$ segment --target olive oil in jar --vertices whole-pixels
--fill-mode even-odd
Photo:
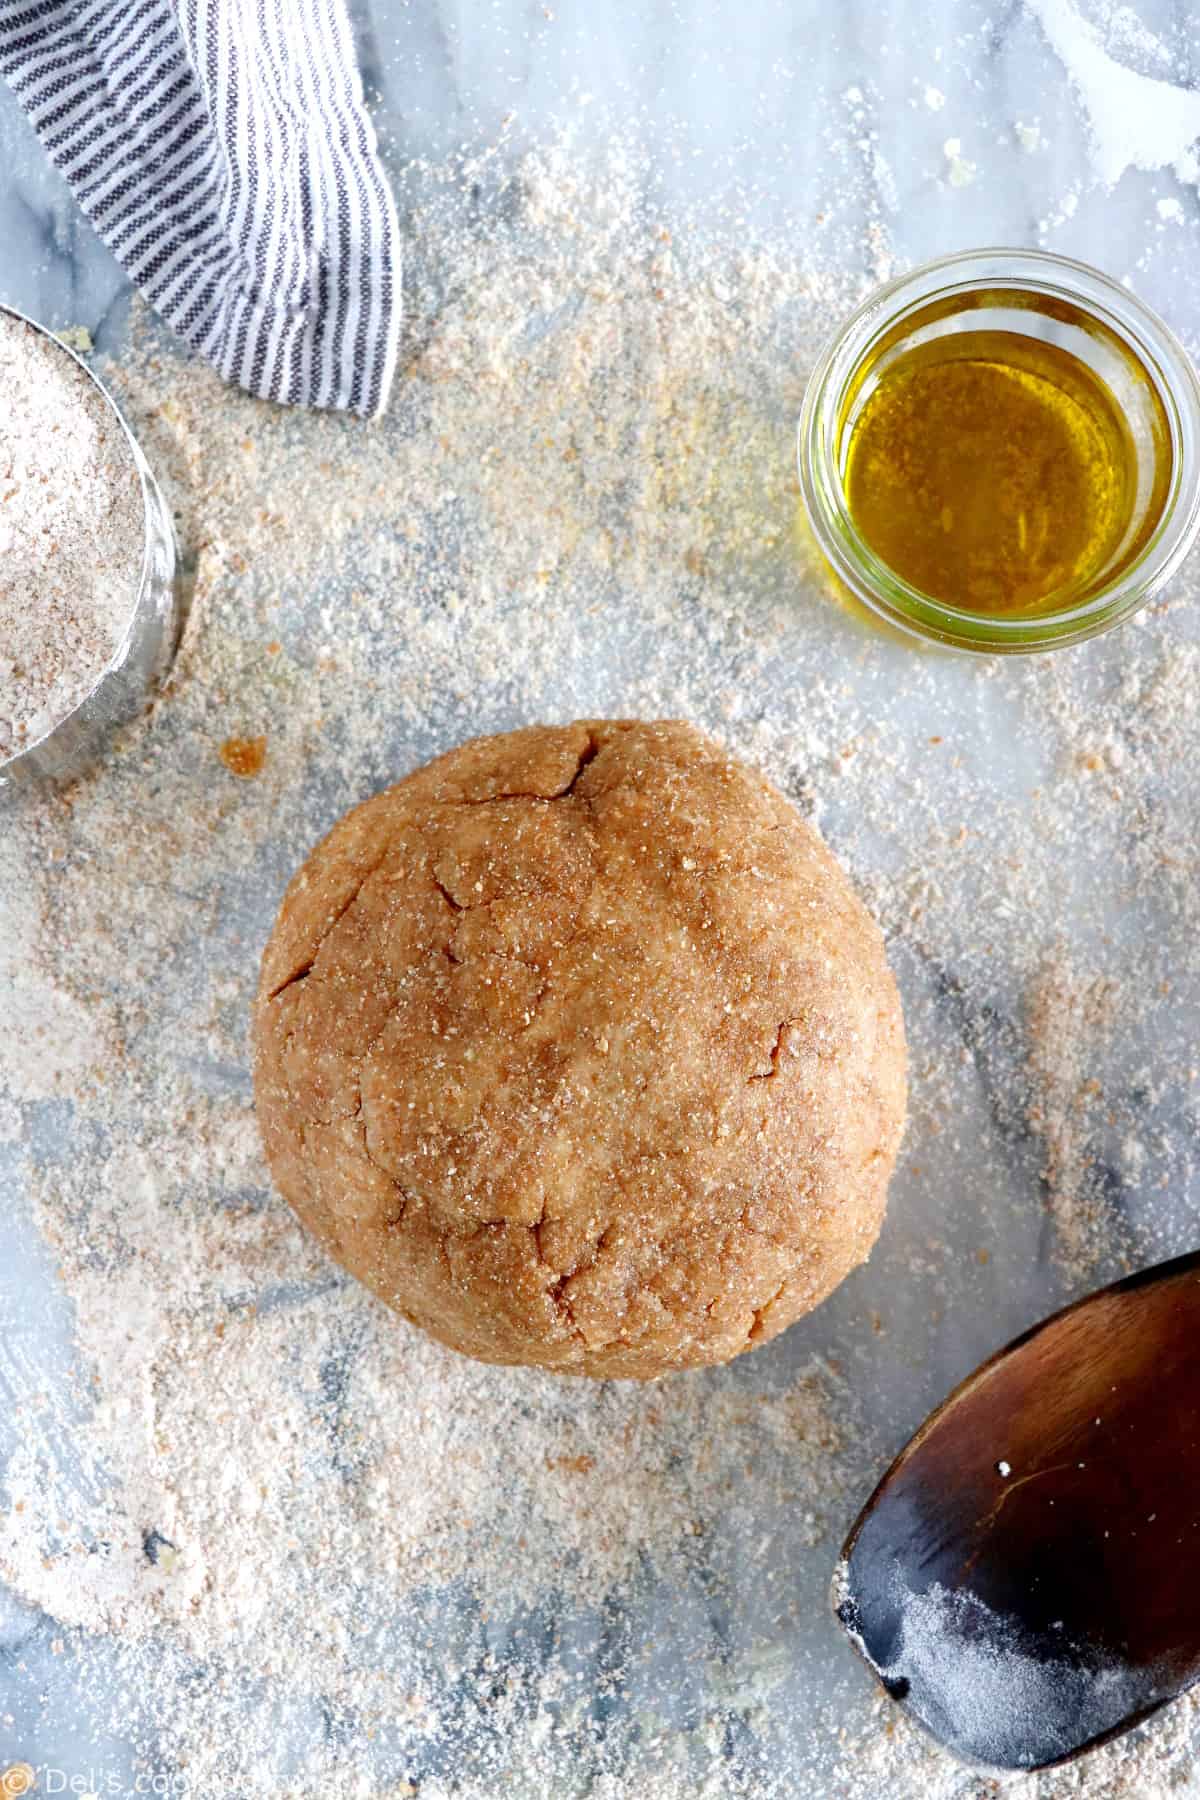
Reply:
[[[801,494],[816,541],[844,590],[891,627],[920,640],[981,654],[1041,652],[1081,642],[1128,619],[1165,589],[1200,534],[1200,376],[1165,324],[1124,285],[1082,263],[1038,251],[987,249],[961,252],[904,274],[868,296],[825,346],[807,384],[796,440]]]
[[[1140,550],[1146,532],[1134,529],[1139,499],[1139,456],[1124,410],[1103,378],[1075,353],[1055,342],[1012,330],[969,329],[939,335],[890,357],[875,379],[864,369],[848,433],[844,481],[850,517],[869,548],[903,580],[936,600],[976,614],[1031,614],[1087,592],[1099,577],[1109,579]]]

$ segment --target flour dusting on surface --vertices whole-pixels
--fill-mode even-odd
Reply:
[[[977,1800],[994,1789],[945,1758],[880,1705],[833,1623],[816,1638],[839,1542],[882,1467],[937,1399],[929,1368],[970,1366],[1030,1320],[1028,1271],[1049,1309],[1092,1281],[1194,1242],[1197,1205],[1189,1142],[1162,1124],[1195,1103],[1189,1060],[1200,977],[1200,886],[1187,753],[1200,679],[1188,586],[1111,641],[1019,664],[944,658],[897,643],[859,620],[829,588],[798,514],[792,440],[807,369],[863,283],[829,271],[807,244],[704,237],[658,209],[633,151],[584,169],[567,141],[518,158],[412,172],[406,204],[414,277],[407,364],[378,426],[285,412],[236,395],[143,331],[112,377],[175,501],[195,587],[184,644],[167,690],[94,775],[63,794],[15,799],[0,835],[0,942],[21,946],[5,976],[43,1041],[0,1048],[0,1140],[24,1249],[55,1269],[62,1309],[0,1312],[0,1368],[20,1403],[0,1421],[0,1574],[31,1609],[26,1629],[61,1644],[61,1683],[12,1691],[0,1755],[37,1764],[85,1716],[97,1766],[181,1776],[204,1794],[527,1797]],[[268,1189],[250,1110],[246,1028],[259,955],[286,879],[347,805],[473,732],[596,714],[690,717],[760,764],[823,830],[886,929],[912,1044],[912,1121],[883,1239],[870,1265],[809,1320],[731,1368],[636,1388],[473,1366],[413,1333],[331,1267]],[[1022,1800],[1192,1792],[1187,1703],[1087,1767],[1005,1788]],[[39,1345],[53,1331],[76,1344],[74,1386],[49,1381]],[[229,765],[229,742],[262,744],[252,780]]]
[[[1029,8],[1039,20],[1052,49],[1060,57],[1087,110],[1093,137],[1093,163],[1098,179],[1112,187],[1129,168],[1151,170],[1177,166],[1182,179],[1195,179],[1194,152],[1200,133],[1200,91],[1133,66],[1113,55],[1096,27],[1082,15],[1073,0],[1025,0]],[[1132,47],[1144,56],[1147,46],[1159,61],[1166,54],[1144,27],[1132,36]],[[1128,54],[1131,37],[1112,23],[1109,32]],[[1118,9],[1123,18],[1131,16],[1128,9]]]

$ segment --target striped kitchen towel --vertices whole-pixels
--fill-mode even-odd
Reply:
[[[0,67],[88,217],[139,288],[180,336],[230,380],[265,398],[374,415],[385,404],[393,371],[399,327],[399,232],[393,200],[378,157],[343,0],[0,0]]]

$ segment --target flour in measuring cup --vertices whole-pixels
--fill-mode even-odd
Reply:
[[[51,337],[12,313],[0,311],[0,761],[35,743],[81,703],[116,652],[134,606],[144,544],[143,499],[134,460],[116,414],[88,375]]]

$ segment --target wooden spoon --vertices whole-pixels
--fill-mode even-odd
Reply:
[[[880,1482],[847,1540],[833,1587],[836,1614],[888,1692],[941,1743],[966,1761],[1007,1769],[1035,1769],[1061,1762],[1136,1723],[1200,1680],[1200,1257],[1199,1253],[1170,1261],[1089,1296],[1028,1332],[981,1366],[932,1414]]]

